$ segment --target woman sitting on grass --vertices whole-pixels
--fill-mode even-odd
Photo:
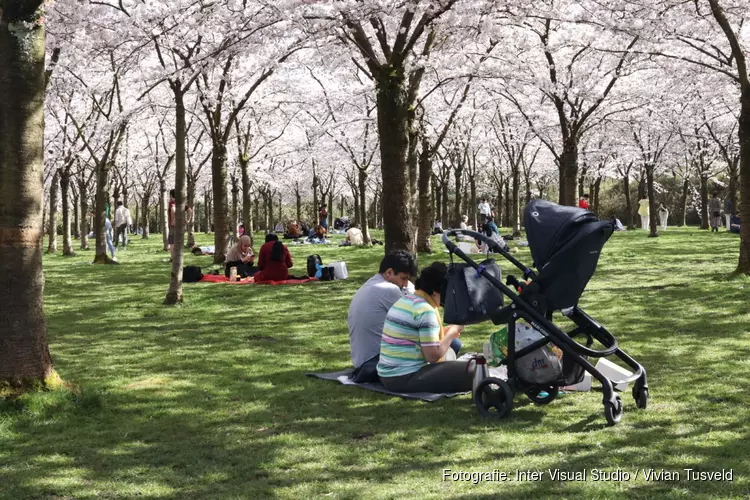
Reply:
[[[242,278],[254,275],[257,269],[254,269],[255,255],[252,245],[252,238],[248,235],[242,235],[238,240],[236,244],[231,247],[226,254],[225,263],[225,276],[229,277],[231,268],[236,267],[238,276]]]
[[[308,241],[315,243],[322,243],[326,242],[326,229],[321,225],[317,225],[314,232],[311,232]]]
[[[278,236],[272,232],[266,235],[264,244],[260,249],[258,259],[258,267],[259,271],[255,274],[254,278],[256,282],[265,281],[282,281],[295,278],[288,274],[288,269],[294,265],[288,249],[283,243],[278,240]]]
[[[444,328],[438,308],[447,270],[445,263],[436,262],[423,269],[415,284],[415,293],[405,295],[394,303],[387,314],[384,324],[377,370],[380,380],[387,389],[397,392],[431,392],[436,393],[469,391],[472,387],[473,369],[468,369],[468,361],[441,361],[461,334],[463,326],[454,325]]]

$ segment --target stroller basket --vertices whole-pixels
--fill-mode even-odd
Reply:
[[[647,374],[643,367],[620,348],[615,337],[604,327],[579,308],[577,304],[581,293],[595,270],[600,251],[612,231],[611,223],[600,221],[590,211],[571,207],[563,207],[541,200],[534,200],[525,209],[530,248],[536,265],[542,267],[538,273],[517,260],[502,244],[478,232],[458,229],[443,231],[442,240],[450,252],[466,262],[510,300],[509,304],[499,308],[489,316],[494,324],[508,324],[508,353],[503,362],[508,368],[508,382],[491,377],[474,385],[474,399],[481,413],[501,417],[511,412],[514,394],[520,390],[538,404],[546,404],[554,400],[561,386],[573,385],[581,381],[587,371],[601,383],[605,418],[610,425],[618,423],[623,415],[623,405],[620,395],[613,389],[616,384],[634,382],[632,393],[638,408],[646,409],[648,398]],[[516,371],[516,360],[551,342],[562,351],[562,373],[559,379],[546,385],[534,385],[521,380]],[[488,273],[460,249],[449,237],[458,235],[467,236],[486,243],[489,250],[502,256],[522,271],[523,282],[509,275],[505,283]],[[614,355],[632,369],[633,374],[625,379],[614,381],[605,376],[590,363],[589,358],[600,358]],[[515,348],[516,323],[522,319],[544,337],[520,349]],[[552,322],[553,314],[559,311],[577,326],[567,333]],[[542,229],[559,241],[546,243],[534,230]],[[566,228],[541,227],[555,220],[578,234],[566,234]],[[585,345],[575,341],[578,336],[585,336]],[[602,345],[601,349],[592,348],[595,341]],[[568,279],[562,286],[558,281]],[[546,247],[539,250],[535,245]]]

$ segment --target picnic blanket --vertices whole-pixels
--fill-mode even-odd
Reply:
[[[295,279],[280,281],[268,281],[256,282],[252,277],[244,278],[239,281],[231,282],[228,278],[223,275],[213,275],[209,274],[203,276],[200,281],[201,282],[217,283],[244,284],[263,284],[274,285],[301,284],[320,280],[315,278]]]
[[[468,394],[468,392],[448,393],[429,393],[425,392],[411,393],[401,393],[388,390],[380,382],[374,383],[356,383],[349,378],[349,376],[353,369],[329,373],[307,373],[305,375],[325,380],[336,381],[344,385],[353,385],[368,390],[409,399],[416,399],[431,402],[436,401],[442,398],[448,398],[464,394]]]

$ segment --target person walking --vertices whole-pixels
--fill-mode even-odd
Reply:
[[[661,201],[658,208],[658,213],[660,224],[662,230],[666,230],[667,228],[668,217],[669,213],[668,209],[664,205]]]
[[[128,241],[127,235],[129,226],[132,225],[131,215],[129,209],[125,207],[122,201],[117,201],[117,208],[115,211],[115,247],[119,247],[120,237],[120,233],[122,236],[122,240],[123,248],[126,248]]]
[[[638,212],[640,216],[641,220],[641,226],[643,230],[649,230],[649,217],[650,213],[649,204],[649,200],[645,195],[639,202],[639,207]]]
[[[479,217],[479,221],[480,227],[484,225],[492,214],[491,207],[486,198],[482,198],[478,206]]]
[[[724,202],[724,214],[726,226],[727,231],[730,231],[731,225],[731,219],[733,212],[732,202],[730,198],[726,198]]]
[[[709,216],[711,231],[714,232],[718,232],[718,228],[721,224],[721,210],[722,204],[717,192],[714,192],[708,206],[709,210]]]
[[[326,204],[322,204],[319,211],[319,220],[320,220],[319,224],[327,231],[328,227],[328,221],[327,223],[328,213],[326,208],[327,208]]]
[[[106,245],[109,251],[110,251],[111,257],[114,262],[117,262],[117,258],[116,256],[117,250],[113,242],[113,227],[109,217],[105,217],[105,239]]]

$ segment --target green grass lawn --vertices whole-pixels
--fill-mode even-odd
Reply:
[[[582,298],[582,307],[617,336],[621,345],[648,369],[651,400],[647,411],[637,410],[629,391],[623,394],[626,415],[617,427],[606,427],[600,392],[566,394],[548,406],[536,406],[520,395],[508,420],[488,421],[480,418],[468,395],[432,403],[404,400],[303,376],[306,371],[336,371],[350,365],[346,316],[351,295],[376,269],[384,248],[314,247],[325,261],[346,260],[349,280],[284,287],[186,283],[184,305],[171,308],[161,306],[171,271],[158,234],[147,240],[134,240],[116,266],[92,266],[92,252],[79,252],[78,257],[45,256],[45,305],[51,353],[60,376],[81,390],[36,394],[0,403],[0,498],[45,498],[468,498],[746,498],[750,488],[748,424],[750,400],[749,279],[727,279],[737,261],[737,235],[671,228],[659,238],[647,239],[643,231],[614,234],[601,256],[599,267]],[[515,479],[516,470],[545,470],[543,481],[444,482],[443,469],[471,472],[500,471]],[[686,481],[683,468],[711,471],[733,468],[733,481]],[[483,324],[467,328],[462,337],[466,350],[480,351],[493,326]],[[682,472],[681,481],[647,481],[637,469],[662,469]],[[588,481],[551,481],[546,469],[589,472]],[[593,469],[630,472],[630,481],[593,481]],[[302,273],[311,247],[291,247],[296,272]],[[435,239],[436,256],[420,256],[421,264],[448,257]],[[209,267],[210,258],[189,256],[186,263]],[[518,257],[530,264],[528,248],[521,248]],[[200,235],[199,243],[210,244],[211,236]]]

